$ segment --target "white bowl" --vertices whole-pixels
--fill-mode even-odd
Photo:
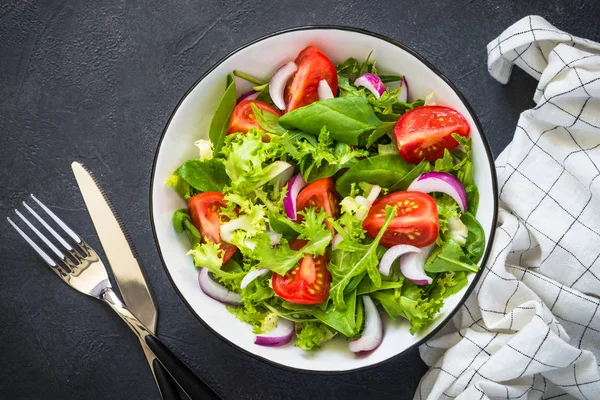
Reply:
[[[267,81],[280,65],[295,59],[300,51],[308,45],[314,45],[330,57],[335,64],[352,57],[362,60],[371,52],[381,72],[405,74],[410,86],[411,99],[422,98],[435,91],[435,102],[455,108],[463,114],[471,125],[475,179],[480,192],[480,204],[476,217],[485,230],[487,241],[486,251],[480,265],[485,263],[490,250],[497,213],[496,179],[492,156],[480,126],[471,108],[456,88],[438,71],[420,56],[400,43],[377,34],[346,27],[302,27],[271,34],[239,48],[220,61],[198,80],[186,94],[175,109],[162,135],[154,162],[150,197],[151,219],[156,242],[165,268],[176,290],[193,313],[220,338],[251,355],[280,366],[311,371],[347,371],[374,365],[398,355],[422,343],[442,326],[462,304],[475,285],[480,274],[470,274],[468,286],[449,298],[437,318],[430,326],[413,336],[408,333],[409,323],[400,318],[396,321],[385,320],[385,334],[381,345],[368,356],[357,357],[348,350],[347,342],[342,338],[335,338],[317,351],[305,352],[293,346],[293,342],[283,347],[266,347],[255,345],[250,326],[237,320],[219,303],[203,294],[197,283],[198,272],[187,254],[190,246],[187,237],[174,231],[171,222],[173,211],[186,206],[185,202],[165,183],[176,168],[186,160],[197,157],[198,152],[193,142],[201,138],[207,138],[210,121],[225,87],[226,74],[237,69]],[[238,95],[251,89],[249,83],[237,79]]]

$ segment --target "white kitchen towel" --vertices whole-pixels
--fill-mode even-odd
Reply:
[[[415,395],[415,399],[600,399],[600,299],[600,116],[600,54],[600,44],[572,36],[556,28],[540,17],[529,16],[514,24],[488,45],[488,69],[493,77],[504,84],[508,81],[513,65],[517,65],[540,81],[534,97],[537,106],[522,113],[512,141],[496,160],[501,208],[492,251],[477,286],[465,304],[442,331],[420,348],[421,357],[430,367]]]

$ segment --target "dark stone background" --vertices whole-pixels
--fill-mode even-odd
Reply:
[[[284,371],[244,355],[213,336],[191,314],[173,290],[159,261],[149,222],[148,192],[152,161],[164,125],[181,96],[214,63],[244,43],[277,30],[308,24],[337,24],[369,29],[403,42],[430,60],[459,87],[476,111],[496,156],[510,140],[520,111],[530,107],[536,82],[519,70],[507,87],[496,83],[486,72],[486,44],[512,23],[529,14],[539,14],[567,32],[600,41],[600,3],[582,0],[512,1],[435,0],[409,1],[375,0],[246,2],[242,5],[215,1],[61,1],[3,0],[0,7],[0,214],[7,217],[29,193],[35,193],[62,216],[97,248],[101,249],[71,173],[70,164],[74,159],[84,162],[97,174],[131,232],[160,308],[159,337],[226,399],[368,399],[411,398],[425,369],[416,351],[367,371],[330,376]],[[0,397],[8,399],[159,399],[158,394],[136,338],[109,308],[64,286],[11,229],[4,218],[0,222]]]

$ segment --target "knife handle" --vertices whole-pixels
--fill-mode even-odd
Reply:
[[[159,340],[155,337],[149,334],[145,338],[146,343],[166,370],[188,396],[193,400],[222,400],[222,398],[215,392],[200,378],[192,371],[180,360]]]
[[[100,298],[106,303],[115,311],[137,336],[152,352],[168,373],[184,392],[193,400],[222,400],[222,398],[180,360],[143,325],[129,310],[114,292],[111,287],[103,289]]]
[[[151,366],[161,395],[162,400],[181,400],[175,384],[172,378],[159,361],[155,358],[152,362]]]

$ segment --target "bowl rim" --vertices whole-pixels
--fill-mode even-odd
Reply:
[[[464,304],[474,289],[480,279],[490,254],[495,234],[498,216],[498,195],[497,178],[493,155],[480,122],[474,110],[465,97],[455,85],[440,71],[430,62],[414,50],[401,42],[385,35],[360,28],[340,25],[304,25],[280,30],[261,36],[238,47],[224,56],[196,80],[180,99],[170,115],[162,132],[155,152],[150,179],[149,202],[149,217],[155,244],[164,270],[174,290],[186,306],[205,328],[224,343],[246,355],[275,367],[290,371],[318,375],[345,374],[368,370],[392,361],[420,346],[430,339],[444,327]],[[158,157],[164,138],[172,120],[182,103],[201,81],[205,79],[210,73],[226,60],[238,52],[259,42],[280,35],[305,30],[336,30],[347,31],[366,35],[386,41],[407,52],[417,59],[438,76],[455,92],[470,114],[480,134],[490,167],[493,199],[492,229],[486,243],[487,247],[481,260],[482,267],[477,273],[460,301],[434,329],[415,343],[398,353],[384,360],[369,365],[347,370],[312,370],[288,366],[253,353],[228,340],[215,330],[197,314],[175,284],[167,267],[159,242],[154,221],[153,202],[154,182]]]

